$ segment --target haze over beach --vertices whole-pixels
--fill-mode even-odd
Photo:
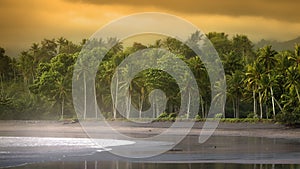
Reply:
[[[75,42],[79,42],[84,38],[88,38],[97,30],[106,24],[121,17],[140,12],[162,12],[172,14],[183,18],[197,26],[206,33],[211,32],[225,32],[232,36],[236,34],[246,34],[252,41],[256,42],[262,39],[266,39],[284,41],[296,38],[300,35],[300,12],[298,8],[300,5],[300,1],[292,0],[281,1],[261,0],[248,1],[230,0],[227,1],[217,0],[213,2],[203,0],[195,1],[185,1],[175,0],[171,2],[162,2],[158,0],[150,1],[144,1],[134,0],[130,1],[86,0],[57,0],[49,1],[29,0],[25,1],[13,0],[1,0],[0,5],[0,16],[1,20],[0,25],[1,29],[0,34],[0,46],[4,47],[8,56],[14,56],[18,55],[20,51],[27,49],[32,43],[41,41],[44,38],[56,38],[62,36]]]

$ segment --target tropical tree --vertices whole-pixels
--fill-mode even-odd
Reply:
[[[300,62],[300,45],[299,44],[295,44],[294,51],[294,55],[290,55],[288,59],[294,63],[297,69],[298,66],[299,68]]]
[[[73,66],[77,57],[77,54],[72,55],[64,54],[60,54],[55,57],[51,59],[50,63],[44,63],[39,65],[37,77],[33,84],[30,88],[33,93],[38,94],[44,97],[48,100],[54,102],[54,104],[59,103],[61,108],[60,113],[61,119],[65,118],[64,117],[64,110],[66,101],[68,96],[70,96],[71,86],[71,79],[73,70]]]
[[[291,92],[291,91],[295,91],[296,95],[297,99],[298,97],[299,104],[300,102],[300,97],[299,93],[300,83],[300,73],[299,69],[298,69],[295,67],[290,67],[286,70],[287,72],[287,76],[285,85],[287,90]]]
[[[12,59],[5,54],[5,50],[4,49],[0,47],[0,80],[1,84],[4,80],[9,80],[12,76],[11,71],[12,73],[12,67],[11,62],[12,64]]]
[[[187,60],[187,63],[189,67],[193,73],[196,79],[198,86],[200,101],[199,99],[200,103],[201,115],[203,118],[206,117],[207,111],[207,106],[204,105],[207,105],[209,103],[210,95],[211,95],[210,90],[210,84],[208,75],[205,67],[199,56],[195,56]]]
[[[277,62],[276,58],[275,57],[277,54],[278,53],[274,50],[273,50],[271,45],[268,45],[264,47],[259,49],[258,52],[258,56],[257,60],[264,66],[265,70],[265,72],[268,76],[269,80],[271,80],[272,72],[271,68],[275,66]],[[273,117],[274,119],[276,114],[275,105],[275,101],[273,89],[273,84],[270,84],[269,88],[270,90],[272,102]]]
[[[252,92],[253,104],[253,112],[255,117],[257,117],[257,94],[259,86],[259,80],[261,79],[261,75],[263,70],[261,65],[255,62],[251,65],[248,65],[245,73],[246,77],[244,81],[244,83],[247,89]]]
[[[228,35],[223,32],[221,33],[215,32],[211,32],[206,35],[209,40],[211,41],[218,53],[222,60],[223,54],[229,53],[232,49],[232,42],[229,40]]]
[[[20,71],[21,72],[23,77],[23,81],[25,85],[26,86],[34,81],[35,77],[35,64],[34,57],[27,51],[23,51],[20,56],[18,60],[18,67]]]
[[[240,70],[241,72],[244,67],[242,61],[242,60],[238,54],[234,51],[230,51],[229,53],[223,54],[223,61],[222,61],[224,66],[225,74],[232,75],[235,71],[239,70],[239,72]]]
[[[244,64],[248,64],[254,61],[255,59],[255,53],[253,51],[254,44],[250,41],[246,35],[235,35],[232,39],[232,48],[237,55],[237,56],[241,56],[238,58],[242,58]]]
[[[230,75],[226,75],[227,81],[227,90],[229,97],[230,98],[231,98],[233,106],[234,117],[237,118],[241,117],[240,116],[240,101],[243,95],[243,89],[242,91],[243,86],[244,74],[243,72],[236,70],[238,71],[236,71]]]

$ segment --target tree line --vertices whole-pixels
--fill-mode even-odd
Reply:
[[[231,38],[225,33],[211,32],[205,35],[212,43],[219,55],[223,65],[226,76],[227,90],[227,98],[224,118],[246,118],[273,119],[288,124],[298,124],[300,120],[300,98],[299,94],[300,84],[300,46],[296,43],[293,50],[275,51],[270,44],[256,50],[253,44],[246,35],[236,35]],[[0,119],[56,119],[76,116],[73,108],[72,93],[72,81],[75,64],[80,64],[77,60],[80,52],[88,40],[82,40],[81,44],[76,44],[64,38],[45,39],[38,43],[33,43],[29,49],[21,52],[17,57],[7,56],[4,49],[0,47]],[[92,100],[84,100],[95,106],[99,105],[101,113],[107,118],[120,118],[122,113],[117,111],[115,97],[111,93],[113,76],[121,62],[131,54],[144,49],[161,48],[168,50],[186,63],[196,78],[200,98],[199,103],[199,111],[191,117],[196,118],[206,118],[212,101],[209,77],[205,65],[197,54],[186,45],[201,39],[199,32],[194,32],[185,44],[174,38],[168,37],[156,40],[153,44],[147,45],[137,42],[125,48],[123,43],[114,38],[95,40],[96,46],[107,46],[111,44],[115,44],[106,54],[102,61],[97,67],[95,78],[86,80],[94,80],[95,86],[90,92],[95,93],[96,99]],[[176,116],[180,108],[181,91],[175,79],[165,71],[154,69],[146,69],[136,75],[129,85],[128,96],[124,109],[126,116],[130,117],[130,105],[134,106],[139,112],[149,109],[153,101],[149,94],[155,89],[159,89],[165,92],[167,100],[164,112]],[[98,117],[100,112],[90,113],[96,109],[85,105],[81,119]],[[125,87],[125,83],[120,79],[117,88]],[[135,118],[149,118],[140,113]],[[156,110],[151,118],[159,116]],[[124,71],[131,71],[129,66]],[[92,57],[89,62],[95,62]],[[188,106],[184,111],[189,111]],[[87,75],[83,72],[82,77]],[[159,63],[165,60],[158,60]]]

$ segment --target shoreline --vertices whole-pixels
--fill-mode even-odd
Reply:
[[[117,156],[108,151],[101,151],[100,153],[98,148],[92,148],[76,146],[62,146],[20,147],[1,147],[0,167],[14,166],[21,164],[52,161],[94,161],[99,160],[112,162],[116,160],[133,162],[156,163],[220,163],[237,163],[244,164],[249,163],[284,164],[299,163],[300,151],[300,129],[290,129],[280,124],[266,123],[227,123],[221,122],[213,134],[209,141],[199,144],[198,140],[198,136],[204,123],[202,122],[196,122],[194,126],[186,137],[172,149],[160,155],[144,159],[129,159]],[[89,138],[82,127],[80,123],[67,123],[59,121],[17,121],[0,121],[0,137],[7,139],[7,137],[34,137],[33,140],[41,137],[76,138]],[[173,123],[169,122],[158,122],[143,124],[134,124],[122,121],[110,121],[110,126],[117,130],[123,134],[135,136],[151,136],[159,134],[168,128]],[[126,146],[112,147],[113,150],[130,150],[135,153],[134,145],[124,145]],[[112,136],[112,133],[107,132],[107,126],[100,129],[97,128],[102,135],[98,138],[105,137],[106,134]],[[87,122],[93,132],[97,126],[97,122]],[[146,151],[153,151],[149,147]]]
[[[59,137],[89,137],[85,132],[85,130],[80,123],[76,123],[56,121],[30,120],[0,120],[0,136],[38,136],[42,137],[46,136]],[[236,123],[220,122],[213,135],[218,136],[233,136],[256,137],[274,138],[293,139],[300,139],[300,128],[288,128],[283,125],[279,124],[269,123],[248,123],[244,122]],[[147,134],[156,135],[162,132],[172,125],[172,122],[159,122],[134,124],[126,121],[108,121],[109,125],[114,129],[122,133],[135,134]],[[204,122],[195,122],[194,126],[190,131],[188,135],[198,135],[202,129]],[[98,123],[94,122],[86,122],[92,127]],[[107,130],[104,126],[101,130]],[[211,129],[205,129],[208,131]]]

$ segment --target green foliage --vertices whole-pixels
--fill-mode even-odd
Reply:
[[[49,113],[49,107],[50,105],[42,100],[37,96],[31,93],[26,89],[24,89],[24,87],[22,83],[7,83],[3,86],[6,90],[0,93],[0,118],[3,119],[25,120],[34,119],[50,119],[50,116],[46,115]]]
[[[284,124],[291,125],[299,125],[300,123],[300,104],[299,100],[298,100],[293,88],[289,88],[291,93],[290,95],[283,95],[282,99],[284,103],[284,106],[282,112],[276,116],[276,119],[280,122]]]
[[[38,74],[33,84],[30,88],[33,93],[38,94],[44,97],[50,101],[54,102],[54,105],[60,104],[61,108],[61,119],[64,115],[65,104],[70,104],[72,78],[73,66],[76,60],[77,54],[71,55],[73,54],[59,54],[52,58],[49,63],[41,63],[37,69],[39,73]]]
[[[177,116],[177,114],[175,113],[171,113],[169,114],[165,112],[162,113],[157,117],[155,121],[175,121]]]
[[[86,63],[78,62],[85,70],[74,70],[84,72],[77,76],[82,77],[94,71],[98,73],[95,79],[85,79],[95,81],[97,103],[100,107],[101,111],[105,118],[110,119],[122,117],[114,107],[115,103],[111,94],[111,80],[119,64],[131,54],[142,49],[155,48],[162,48],[171,52],[187,64],[195,76],[201,98],[199,112],[195,112],[197,121],[204,121],[210,109],[211,86],[205,65],[191,48],[201,41],[203,35],[199,32],[194,32],[185,43],[175,38],[168,37],[159,39],[152,45],[145,45],[137,41],[131,46],[124,48],[123,44],[115,38],[88,40],[84,40],[80,46],[62,37],[57,39],[44,39],[39,43],[33,43],[29,49],[21,52],[17,59],[7,56],[4,49],[0,47],[0,119],[46,119],[73,118],[75,115],[72,104],[71,89],[74,65],[83,44],[90,43],[91,45],[86,47],[87,53]],[[225,109],[226,118],[217,113],[216,118],[221,118],[225,122],[265,122],[264,118],[273,118],[282,123],[292,125],[299,124],[300,118],[300,46],[295,44],[294,51],[276,51],[268,43],[255,51],[252,42],[244,35],[235,35],[231,38],[225,33],[212,32],[207,35],[218,52],[225,70],[227,86],[227,101]],[[130,99],[126,99],[126,115],[131,116],[130,105],[134,106],[141,113],[135,118],[144,119],[155,118],[160,121],[175,121],[180,108],[181,92],[177,83],[173,77],[164,71],[156,69],[146,69],[136,75],[129,85],[129,93]],[[151,100],[148,95],[155,89],[159,89],[165,92],[167,99],[165,112],[156,117],[160,112],[155,111],[151,117],[144,117],[142,112],[150,108]],[[175,70],[180,72],[181,68],[177,65],[171,65],[166,57],[155,60],[162,65],[170,66]],[[96,67],[98,52],[105,52],[106,54],[99,66],[97,71],[89,68]],[[126,67],[121,71],[129,73],[134,71],[134,65],[144,65],[143,60],[138,60],[130,67]],[[119,88],[125,87],[123,79],[118,79],[120,83]],[[149,53],[149,58],[155,59],[155,54]],[[187,115],[181,115],[180,119],[185,119]],[[109,50],[105,48],[109,46],[113,47]],[[158,103],[162,98],[156,98]],[[238,117],[247,117],[242,120]],[[187,75],[182,74],[182,79]]]
[[[223,114],[221,113],[217,113],[219,114],[215,114],[215,118],[222,118],[223,116]]]
[[[220,122],[235,123],[271,123],[274,121],[270,119],[266,119],[252,118],[226,118],[226,119],[224,118],[220,120]]]

